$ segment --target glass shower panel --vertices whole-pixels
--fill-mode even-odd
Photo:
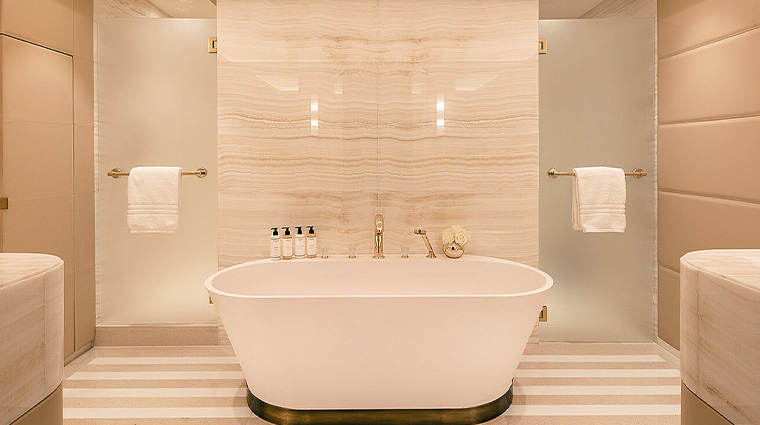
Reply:
[[[548,54],[541,56],[539,64],[540,122],[540,267],[556,280],[548,301],[549,321],[541,324],[541,340],[623,342],[652,341],[654,326],[653,294],[656,276],[655,204],[656,190],[655,168],[654,47],[655,21],[648,19],[580,19],[540,21],[539,36],[547,38]],[[584,233],[572,230],[571,215],[572,177],[549,178],[545,172],[551,167],[568,172],[575,167],[599,165],[624,168],[628,172],[639,166],[650,174],[642,179],[627,178],[627,228],[625,233]]]
[[[217,270],[216,56],[207,51],[207,39],[216,35],[216,21],[212,19],[103,19],[98,21],[97,48],[98,121],[98,231],[100,324],[177,323],[216,322],[216,316],[203,285],[205,278]],[[193,176],[182,176],[180,227],[177,234],[129,234],[126,222],[127,178],[113,179],[105,175],[108,170],[117,167],[127,171],[136,166],[179,166],[188,172],[204,166],[209,173],[203,180]]]

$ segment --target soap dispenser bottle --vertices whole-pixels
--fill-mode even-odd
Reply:
[[[272,227],[272,234],[270,240],[270,259],[274,261],[281,259],[281,239],[279,235],[277,227]]]
[[[290,232],[289,227],[281,227],[284,231],[282,238],[282,260],[289,260],[293,258],[293,239]]]
[[[314,230],[314,226],[312,224],[311,226],[307,226],[309,229],[306,239],[306,250],[307,258],[316,258],[317,250],[317,238]]]
[[[295,249],[294,248],[295,254],[295,259],[302,259],[306,257],[306,244],[305,237],[302,230],[302,226],[296,226],[295,228],[297,229],[296,234],[294,237]]]

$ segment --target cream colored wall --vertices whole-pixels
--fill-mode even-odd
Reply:
[[[3,195],[11,198],[9,210],[3,212],[3,250],[10,252],[39,252],[55,254],[65,260],[65,354],[69,355],[94,339],[95,306],[94,259],[93,114],[92,14],[92,0],[0,0],[0,30],[3,47],[2,57],[3,177]]]
[[[405,245],[414,253],[426,252],[422,241],[410,233],[413,228],[426,228],[440,254],[439,234],[447,225],[462,224],[473,236],[467,252],[538,264],[538,67],[536,41],[538,34],[538,6],[536,0],[442,1],[312,0],[286,5],[276,1],[218,0],[218,84],[219,262],[220,268],[269,255],[269,227],[315,224],[321,247],[329,247],[331,255],[345,255],[351,247],[364,254],[373,252],[373,216],[378,213],[385,215],[386,254],[399,254]],[[443,112],[436,106],[442,100]]]
[[[659,195],[659,288],[658,331],[660,338],[675,347],[679,348],[679,259],[685,252],[714,248],[760,248],[760,186],[752,174],[760,154],[757,136],[760,132],[760,59],[756,52],[760,51],[760,2],[739,0],[706,0],[698,2],[686,0],[658,0],[659,59],[659,140],[658,145]]]

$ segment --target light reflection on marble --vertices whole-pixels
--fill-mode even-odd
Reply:
[[[332,255],[343,255],[353,246],[359,254],[373,252],[371,222],[377,211],[386,217],[386,254],[396,254],[406,245],[413,254],[426,252],[424,245],[412,236],[412,228],[427,228],[439,253],[438,233],[454,223],[466,227],[474,235],[468,251],[538,265],[538,60],[536,41],[538,34],[538,8],[536,0],[421,1],[335,0],[309,0],[292,4],[269,0],[218,0],[218,33],[220,41],[218,65],[219,265],[224,267],[269,255],[269,227],[316,224],[320,246],[328,246]],[[317,124],[311,106],[314,99],[318,99]],[[442,98],[443,110],[436,108]]]
[[[0,395],[0,423],[11,423],[55,390],[62,381],[63,362],[63,262],[57,257],[40,254],[23,254],[1,253],[0,258],[0,354],[0,380],[4,388]]]
[[[690,390],[735,424],[760,424],[760,327],[760,250],[711,250],[688,253],[681,258],[681,353],[682,379]]]

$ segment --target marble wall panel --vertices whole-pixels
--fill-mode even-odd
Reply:
[[[226,42],[219,45],[219,51],[227,60],[235,62],[328,62],[332,63],[353,62],[374,62],[377,58],[377,22],[378,0],[307,0],[291,1],[269,0],[224,0],[217,3],[218,37]]]
[[[219,118],[218,122],[220,267],[269,255],[269,228],[276,226],[316,225],[322,246],[345,249],[373,239],[370,227],[377,203],[377,73],[375,63],[354,63],[345,66],[328,63],[237,63],[220,60],[218,66]],[[366,242],[363,251],[369,252],[373,247]]]
[[[760,266],[760,250],[733,250],[712,250],[691,252],[681,258],[681,328],[682,378],[685,385],[702,400],[735,424],[755,424],[760,422],[760,405],[757,395],[760,390],[760,376],[755,372],[760,361]]]
[[[439,231],[453,224],[463,225],[473,234],[471,252],[537,264],[538,246],[538,122],[537,1],[527,0],[462,2],[312,0],[299,2],[222,0],[218,1],[218,32],[220,40],[218,67],[219,261],[220,268],[268,255],[270,226],[316,225],[321,247],[328,247],[331,254],[343,255],[353,248],[360,253],[373,252],[372,216],[382,212],[386,222],[386,254],[399,253],[404,245],[414,252],[424,252],[424,245],[411,236],[414,227],[428,228],[436,250],[440,252]]]
[[[0,366],[0,373],[6,389],[0,399],[0,420],[4,423],[9,423],[31,408],[46,395],[44,386],[45,382],[45,283],[44,276],[36,276],[20,283],[0,288],[3,325],[0,331],[1,345],[4,358]]]
[[[506,258],[537,266],[537,200],[534,195],[538,189],[537,110],[536,61],[514,62],[438,63],[381,65],[378,108],[379,128],[380,211],[386,218],[386,252],[399,253],[402,246],[408,246],[413,253],[427,253],[424,243],[411,233],[414,228],[426,228],[430,233],[434,248],[440,249],[441,243],[438,236],[443,229],[455,224],[465,227],[474,236],[468,248],[477,254]]]
[[[445,0],[384,0],[377,2],[377,20],[378,24],[377,39],[380,58],[383,62],[410,62],[414,63],[449,62],[517,61],[533,58],[536,54],[538,9],[536,0],[477,0],[473,1]]]
[[[58,258],[50,255],[4,253],[0,255],[0,352],[4,354],[0,360],[0,380],[5,388],[0,397],[0,423],[7,424],[12,422],[37,404],[60,385],[63,375],[63,262]]]

